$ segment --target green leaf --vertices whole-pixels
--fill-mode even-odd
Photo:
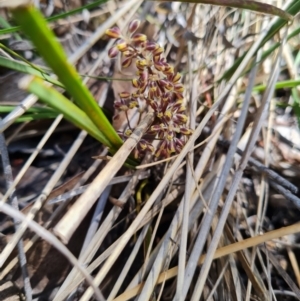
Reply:
[[[25,114],[45,114],[54,115],[54,113],[57,117],[57,112],[50,108],[46,107],[30,107],[26,112]],[[9,105],[0,105],[0,113],[9,113],[13,111],[17,106]]]
[[[24,63],[14,60],[9,59],[5,57],[0,56],[0,66],[1,66],[17,71],[28,74],[37,76],[53,84],[54,85],[64,88],[63,84],[51,77],[46,73],[44,71],[40,71],[41,69],[34,68],[32,65],[30,66],[25,63]]]
[[[292,107],[293,105],[293,110],[297,118],[298,123],[298,127],[300,127],[300,99],[298,91],[295,87],[293,90],[292,88],[292,96],[294,101]]]
[[[208,4],[220,6],[231,7],[242,9],[246,9],[254,11],[261,13],[275,15],[280,17],[288,21],[289,21],[293,20],[293,16],[288,13],[274,6],[267,4],[255,1],[249,0],[178,0],[179,2],[188,3]],[[162,0],[153,0],[155,1],[162,2]],[[169,2],[172,0],[167,0]],[[165,0],[163,2],[167,1]]]
[[[67,57],[61,45],[57,40],[54,34],[50,29],[46,21],[38,10],[32,6],[23,6],[11,10],[13,16],[20,25],[22,29],[29,37],[32,42],[36,47],[38,51],[57,76],[60,81],[65,87],[67,91],[78,105],[88,116],[112,145],[118,148],[123,142],[112,126],[86,86],[82,82],[80,77],[75,68],[68,62]]]
[[[275,84],[275,88],[276,90],[281,89],[294,88],[300,85],[300,80],[285,80],[287,81],[282,81],[278,82]],[[266,85],[259,85],[254,87],[253,86],[253,91],[261,92],[265,90],[266,89]]]
[[[104,136],[90,119],[85,113],[84,111],[79,108],[60,93],[52,87],[46,86],[43,80],[36,77],[32,77],[31,79],[25,78],[20,83],[20,87],[25,90],[35,95],[42,101],[58,112],[64,115],[66,119],[74,124],[78,127],[86,131],[97,140],[111,148],[113,148],[113,146],[108,139]]]

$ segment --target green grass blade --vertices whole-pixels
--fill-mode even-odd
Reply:
[[[12,56],[13,56],[17,58],[31,66],[33,68],[43,73],[43,70],[33,64],[29,61],[25,59],[25,58],[14,51],[7,47],[1,43],[0,44],[0,48],[4,50],[9,54]]]
[[[284,81],[276,82],[275,87],[276,90],[281,89],[290,88],[294,88],[300,85],[300,80],[286,80]],[[266,85],[258,85],[254,87],[253,86],[253,91],[260,92],[264,91],[266,89]]]
[[[282,10],[272,5],[255,1],[249,0],[177,0],[180,2],[186,3],[208,4],[220,6],[231,7],[250,10],[266,14],[275,15],[288,21],[290,21],[294,18],[289,13]],[[156,1],[162,2],[161,0],[153,0]],[[163,0],[164,2],[167,0]],[[169,0],[167,1],[171,1],[173,0]]]
[[[300,126],[300,99],[299,95],[298,90],[294,88],[293,90],[292,88],[292,96],[294,101],[292,107],[293,105],[293,110],[297,118],[298,126],[299,128]]]
[[[69,63],[61,45],[57,40],[54,34],[50,29],[46,21],[38,10],[32,6],[23,6],[12,9],[12,15],[20,25],[23,31],[28,35],[32,42],[36,47],[38,51],[52,69],[77,104],[89,117],[99,129],[111,144],[118,148],[122,143],[122,141],[94,99],[87,87],[83,84],[79,75],[74,67]]]
[[[96,126],[84,112],[73,103],[66,98],[60,93],[53,88],[45,85],[44,81],[36,77],[33,77],[28,80],[28,78],[24,79],[20,82],[20,87],[25,90],[35,95],[43,102],[58,112],[63,114],[66,119],[80,128],[88,132],[92,136],[99,141],[108,147],[113,148],[113,146],[109,140],[102,134]]]
[[[15,60],[11,60],[7,58],[0,56],[0,66],[8,68],[17,71],[28,74],[37,76],[53,84],[54,85],[64,88],[63,84],[51,77],[46,73],[43,71],[39,71],[39,69],[32,67],[32,63],[30,66],[25,63],[20,62]]]
[[[280,19],[272,26],[272,27],[269,31],[266,37],[262,42],[260,46],[260,48],[268,41],[284,26],[288,23],[288,21]],[[228,69],[218,81],[218,82],[224,79],[228,81],[240,64],[242,60],[243,60],[247,53],[246,51],[242,56],[237,59],[236,60],[232,66]],[[300,1],[298,0],[294,0],[291,4],[287,9],[286,12],[293,16],[294,16],[299,13],[300,9]],[[273,46],[272,47],[271,52],[275,50],[281,44],[277,43]],[[295,33],[294,35],[290,34],[289,37],[291,38],[297,34],[298,34],[298,29],[293,33]],[[266,52],[264,58],[265,58],[267,54]]]
[[[20,123],[34,121],[44,119],[52,119],[56,118],[58,114],[52,114],[52,115],[45,113],[39,113],[35,114],[26,114],[21,116],[15,120],[15,123]]]
[[[56,114],[57,117],[57,112],[50,108],[46,107],[32,107],[28,109],[25,114],[47,114],[51,115]],[[17,106],[9,105],[0,105],[0,113],[9,113],[13,111]]]

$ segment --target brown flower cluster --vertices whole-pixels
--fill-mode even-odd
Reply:
[[[146,35],[135,32],[140,24],[140,20],[135,20],[129,23],[126,35],[123,35],[118,27],[113,27],[105,32],[110,38],[117,39],[116,43],[109,51],[109,57],[114,59],[120,52],[122,57],[122,67],[125,68],[134,63],[137,69],[137,77],[132,80],[132,85],[136,89],[134,93],[129,93],[125,91],[119,94],[120,100],[115,102],[115,108],[120,111],[124,111],[127,117],[127,111],[134,108],[140,108],[142,103],[146,103],[148,107],[152,107],[156,117],[154,122],[145,135],[138,144],[134,152],[134,157],[139,157],[147,151],[154,152],[156,157],[162,158],[166,158],[181,151],[187,139],[192,132],[186,125],[187,121],[186,109],[183,103],[183,96],[184,86],[180,81],[182,75],[174,72],[174,68],[167,62],[163,55],[164,49],[158,44],[154,42],[148,41]],[[128,123],[128,128],[123,132],[119,134],[124,140],[133,132]],[[157,149],[152,146],[152,142],[155,138],[161,141]]]

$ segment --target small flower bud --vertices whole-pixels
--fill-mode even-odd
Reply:
[[[159,61],[155,62],[154,60],[154,66],[156,70],[160,71],[164,71],[165,67],[163,63]]]
[[[192,130],[185,127],[181,127],[180,130],[180,131],[182,134],[187,136],[192,134]]]
[[[179,92],[176,92],[174,93],[177,99],[179,100],[183,100],[184,99],[183,94]]]
[[[162,128],[161,123],[160,125],[156,124],[157,125],[152,125],[150,129],[151,131],[156,132],[160,131]]]
[[[116,39],[121,37],[121,32],[119,28],[117,27],[112,27],[114,28],[107,29],[105,33],[107,33],[105,34],[111,38],[115,38]]]
[[[172,112],[170,111],[172,110],[168,110],[164,113],[164,117],[167,122],[170,122],[173,116]]]
[[[120,93],[119,94],[120,98],[124,99],[128,99],[130,97],[130,93],[125,91]]]
[[[124,50],[123,55],[126,57],[130,57],[130,58],[134,57],[134,52],[130,49],[125,51]]]
[[[132,109],[139,106],[138,101],[130,101],[129,104],[129,109]]]
[[[125,136],[128,137],[132,134],[132,130],[130,129],[126,129],[124,133]]]
[[[158,107],[157,103],[155,101],[151,99],[150,98],[147,102],[151,107],[154,111],[157,111]]]
[[[186,123],[188,118],[187,117],[185,114],[176,114],[174,117],[174,122],[183,124]]]
[[[127,111],[129,109],[127,105],[122,102],[118,101],[115,101],[114,106],[115,108],[121,111]]]
[[[156,116],[160,119],[163,117],[163,113],[161,112],[157,112]]]
[[[157,44],[153,42],[147,41],[145,44],[145,49],[152,52],[153,51],[157,48],[158,44]]]
[[[169,75],[167,74],[172,74],[174,71],[174,69],[171,65],[167,64],[166,65],[164,70],[164,74]]]
[[[182,113],[186,112],[186,107],[182,105],[177,109],[177,113]]]
[[[153,99],[157,96],[156,95],[155,91],[154,91],[150,89],[148,93],[148,95],[150,99]]]
[[[153,55],[156,56],[158,56],[164,52],[164,48],[162,47],[158,47],[153,51]]]
[[[177,73],[173,75],[172,80],[173,83],[177,83],[181,78],[181,74],[179,73]]]
[[[143,151],[145,151],[147,148],[147,142],[143,139],[142,138],[138,144],[139,148]]]
[[[173,140],[174,136],[174,133],[172,131],[168,131],[167,136],[166,134],[166,139],[169,141]]]
[[[140,75],[140,80],[144,82],[148,82],[148,78],[149,74],[147,70],[146,69],[142,71]]]
[[[184,112],[185,111],[185,107],[181,104],[183,104],[183,100],[177,100],[176,102],[172,104],[172,106],[175,110],[176,108],[178,113],[178,109],[180,112]]]
[[[175,149],[177,153],[180,153],[183,147],[184,147],[184,143],[181,139],[175,138],[174,137]]]
[[[134,78],[132,81],[132,83],[133,87],[138,88],[139,88],[140,84],[138,79]]]
[[[135,32],[140,25],[140,20],[136,19],[136,20],[131,21],[128,26],[128,32],[132,34],[133,33]]]
[[[139,158],[139,152],[137,148],[134,148],[133,153],[134,158],[137,159]]]
[[[184,88],[182,84],[180,83],[178,83],[174,85],[174,90],[177,92],[183,92],[184,90]]]
[[[143,70],[147,65],[147,60],[143,59],[139,60],[137,60],[136,63],[137,68],[141,70]]]
[[[151,151],[149,152],[154,153],[155,149],[153,146],[154,145],[148,144],[147,145],[148,151]]]
[[[162,79],[158,81],[159,85],[164,88],[168,90],[172,90],[173,86],[171,82],[170,82],[166,80]]]
[[[124,52],[128,50],[128,46],[126,42],[124,41],[122,41],[116,45],[117,49],[122,52]]]
[[[167,145],[167,141],[164,140],[156,151],[155,154],[156,157],[166,157],[167,153],[166,155],[166,150],[165,150]]]
[[[165,93],[162,95],[162,101],[166,103],[172,102],[171,101],[171,96],[169,92]]]
[[[175,152],[176,152],[175,147],[174,141],[172,140],[171,140],[167,142],[167,150],[169,154],[171,154]]]
[[[133,42],[137,43],[141,43],[146,41],[147,40],[147,36],[143,34],[138,33],[134,35],[133,35],[131,39]]]
[[[117,47],[115,46],[113,46],[113,47],[109,49],[108,54],[108,55],[110,58],[114,58],[118,55],[119,51]]]
[[[153,56],[153,61],[156,62],[161,61],[160,55],[157,55]]]
[[[131,58],[127,58],[121,63],[123,64],[121,64],[123,68],[126,68],[130,66],[132,62],[132,59]]]

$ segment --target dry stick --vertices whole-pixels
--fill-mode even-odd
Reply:
[[[17,245],[18,249],[18,255],[24,284],[24,288],[26,300],[31,301],[32,299],[32,290],[26,264],[27,264],[27,261],[22,240],[20,240]],[[4,135],[0,132],[0,145],[2,165],[3,167],[6,184],[6,189],[9,189],[13,182],[13,176],[8,153],[7,148],[5,141]],[[18,201],[15,190],[11,196],[10,195],[9,201],[13,208],[17,211],[19,210]],[[17,231],[20,221],[14,218],[13,218],[15,230]]]
[[[288,235],[294,234],[300,232],[300,224],[298,223],[296,224],[271,231],[267,233],[246,239],[242,241],[234,243],[219,249],[214,253],[213,260],[226,256],[233,253],[241,251],[245,249],[250,248],[271,240]],[[125,292],[117,297],[112,301],[126,301],[134,297],[140,293],[145,283],[141,283],[133,288]],[[157,283],[158,284],[162,283],[162,282],[173,278],[177,276],[178,270],[177,266],[173,268],[160,274]],[[196,263],[197,266],[201,265],[204,261],[207,255],[208,254],[203,254],[200,258]]]
[[[77,188],[60,195],[57,197],[48,201],[47,204],[48,205],[66,201],[67,199],[72,198],[76,196],[85,192],[89,186],[89,184],[86,185],[82,186],[81,186]],[[121,183],[129,182],[130,178],[131,180],[132,175],[127,175],[123,176],[119,176],[112,178],[113,179],[109,182],[108,186],[110,186]],[[149,177],[149,173],[142,173],[140,177],[138,178],[139,180],[148,178]]]
[[[23,214],[13,208],[7,204],[3,203],[0,203],[0,211],[1,211],[17,220],[22,221],[36,233],[54,247],[68,259],[72,265],[74,265],[82,274],[89,284],[93,289],[96,296],[99,301],[104,301],[104,297],[103,297],[101,292],[97,286],[94,282],[93,279],[82,265],[78,261],[74,255],[52,234],[37,223],[29,219]]]
[[[287,180],[271,169],[267,167],[263,164],[257,160],[251,157],[250,156],[248,163],[248,164],[253,166],[259,170],[260,172],[265,173],[268,177],[272,179],[281,186],[287,189],[291,192],[295,194],[299,193],[298,192],[298,188]],[[219,139],[218,144],[223,147],[227,149],[229,148],[229,141],[225,141],[221,139]],[[243,155],[243,151],[237,147],[236,152],[236,153],[241,156]],[[300,203],[298,200],[298,204],[300,205]]]
[[[114,206],[103,222],[95,235],[93,240],[88,247],[86,251],[83,255],[81,259],[85,265],[89,263],[95,255],[96,252],[106,236],[109,232],[113,224],[118,217],[122,210],[121,207]],[[74,268],[69,274],[60,288],[55,297],[53,301],[64,300],[71,291],[76,288],[77,284],[79,284],[82,280],[80,273],[79,276]],[[119,201],[121,204],[125,204],[132,193],[132,192],[137,184],[141,171],[136,171],[120,196]],[[98,258],[99,260],[96,259],[90,266],[92,268],[88,270],[91,272],[103,261]],[[99,256],[105,259],[109,256],[111,251],[109,251],[110,247],[104,253],[109,254],[105,256]],[[118,239],[116,242],[112,244],[114,249],[117,244]],[[144,161],[148,160],[148,154]]]
[[[53,133],[62,119],[63,119],[63,115],[58,115],[46,132],[43,137],[38,144],[33,152],[22,167],[15,179],[12,186],[9,188],[1,200],[3,202],[7,201],[6,200],[15,188],[22,178],[27,171],[30,166],[40,152],[44,146],[45,144]]]
[[[177,225],[181,220],[182,206],[181,204],[177,211],[170,227],[168,231],[168,235],[165,236],[165,241],[161,248],[161,250],[151,271],[148,277],[140,297],[139,300],[144,300],[149,299],[154,287],[156,283],[157,278],[162,268],[164,259],[166,255],[166,249],[169,243],[170,237],[172,238],[177,232]],[[197,165],[195,172],[198,178],[201,176],[206,165],[207,157],[210,157],[211,153],[211,146],[215,145],[219,135],[218,133],[222,130],[219,125],[225,122],[225,117],[217,124],[211,139],[205,149]],[[220,101],[227,95],[231,88],[232,84],[228,83],[217,100],[214,104],[211,109],[207,114],[212,114],[216,109]],[[225,116],[226,112],[231,108],[231,104],[226,103],[222,111],[223,112],[222,116]],[[193,181],[188,189],[194,190],[196,186]],[[204,123],[206,119],[212,116],[210,115],[206,115],[203,120]],[[242,73],[242,69],[238,71]],[[203,125],[201,122],[199,126]],[[236,77],[238,76],[236,72]],[[195,131],[199,130],[199,128]]]
[[[287,200],[291,201],[299,210],[300,208],[300,199],[289,191],[289,190],[286,189],[279,184],[271,180],[270,182],[269,180],[269,184],[276,190],[281,194],[287,198]]]
[[[110,181],[125,162],[127,158],[148,128],[154,120],[154,113],[148,113],[131,135],[108,163],[89,186],[85,192],[69,210],[54,228],[54,233],[65,243],[67,243],[72,235],[88,212]]]
[[[138,272],[134,278],[129,284],[128,289],[133,287],[139,283],[139,279],[143,279],[142,274],[148,274],[152,266],[157,266],[161,263],[158,260],[164,263],[168,260],[166,257],[168,253],[169,246],[173,244],[179,245],[180,231],[178,231],[178,227],[180,223],[178,221],[178,216],[182,210],[182,205],[179,206],[178,211],[174,217],[168,230],[159,244],[155,249],[157,249],[151,254],[151,258],[149,262],[146,267],[142,267],[143,271]],[[197,203],[198,198],[209,199],[208,195],[213,189],[211,188],[216,178],[214,175],[218,173],[219,168],[221,160],[217,160],[214,165],[213,172],[209,173],[203,180],[201,187],[203,194],[201,197],[196,189],[191,198],[189,206],[191,208],[189,215],[188,227],[189,231],[193,226],[201,213],[203,209],[205,202],[201,200]],[[151,215],[153,218],[157,211],[153,208],[147,215],[144,220],[143,223],[148,220],[147,216]],[[175,254],[173,254],[168,257],[172,258]],[[163,204],[164,208],[167,204]],[[157,282],[153,280],[154,284]]]
[[[183,202],[181,202],[174,217],[166,235],[165,236],[164,241],[151,270],[139,300],[145,300],[149,299],[154,287],[156,283],[157,278],[163,267],[165,259],[168,254],[168,247],[174,237],[177,233],[178,227],[181,221],[183,208]],[[200,178],[206,165],[207,157],[210,157],[212,147],[216,142],[222,129],[220,125],[224,124],[227,120],[225,115],[227,111],[231,106],[231,105],[226,104],[223,109],[224,114],[221,116],[224,117],[216,126],[210,140],[207,145],[197,165],[195,172],[196,178]],[[231,87],[229,83],[223,92],[207,114],[212,114],[216,109],[219,103],[226,92]],[[192,191],[194,191],[196,187],[195,181],[191,181],[189,189]],[[206,115],[203,120],[203,122],[207,122],[206,119],[211,117],[211,115]],[[196,131],[202,126],[202,122],[201,122]],[[198,196],[198,191],[196,193]]]
[[[151,224],[149,221],[149,223],[145,225],[140,234],[137,240],[134,244],[134,247],[125,264],[113,287],[113,288],[110,292],[109,296],[107,297],[107,301],[111,301],[117,294],[123,283],[125,278],[128,276],[128,272],[134,262],[134,261],[141,246],[148,232],[148,231]]]
[[[251,97],[251,93],[257,69],[256,66],[252,71],[250,77],[249,83],[243,104],[242,110],[236,126],[236,130],[228,151],[226,156],[226,160],[221,174],[214,194],[210,202],[210,207],[211,213],[207,213],[204,218],[203,224],[209,224],[214,215],[216,210],[222,193],[226,183],[227,178],[231,168],[235,153],[235,148],[236,148],[242,132],[244,123],[246,118]],[[204,241],[203,237],[206,237],[208,228],[202,228],[198,234],[198,237],[193,250],[191,257],[197,255],[201,254],[204,243],[202,243],[200,239]],[[182,294],[184,298],[187,290],[185,290],[185,294]]]
[[[58,180],[62,175],[77,151],[81,145],[87,134],[82,131],[78,136],[78,137],[64,158],[59,167],[53,174],[41,193],[37,198],[29,213],[27,215],[27,219],[33,219],[38,211],[41,209],[47,199],[48,196],[56,184]],[[2,267],[4,263],[28,227],[26,222],[22,222],[18,230],[11,239],[5,247],[0,255],[0,267]]]
[[[27,96],[17,107],[2,120],[0,122],[0,131],[1,133],[6,129],[12,124],[14,123],[17,118],[21,116],[31,107],[37,102],[38,98],[34,95],[30,94],[32,95]]]
[[[195,141],[201,133],[205,125],[208,121],[219,105],[222,100],[229,91],[231,87],[230,83],[223,91],[219,98],[213,105],[204,117],[198,127],[192,135],[183,149],[174,162],[160,183],[154,191],[147,202],[131,225],[123,236],[118,245],[118,246],[107,260],[97,275],[95,279],[98,285],[100,285],[112,265],[118,257],[129,240],[134,233],[153,204],[175,172],[183,159],[187,153],[192,147]],[[81,301],[85,300],[89,300],[92,295],[92,290],[88,289],[82,297]]]
[[[295,294],[297,299],[300,300],[300,291],[299,289],[287,272],[283,269],[279,263],[277,258],[271,253],[273,252],[267,252],[267,250],[262,249],[266,256],[267,254],[271,262],[276,269],[279,274],[285,281]]]
[[[138,300],[148,300],[150,297],[156,284],[158,277],[165,265],[165,263],[169,261],[168,257],[170,256],[169,248],[172,247],[174,239],[179,240],[180,233],[179,228],[182,220],[183,206],[183,200],[181,200],[180,205],[177,210],[167,231],[161,243],[161,245],[157,254],[154,262],[148,274],[146,282],[142,292]],[[196,201],[199,197],[198,191],[194,191],[196,184],[193,180],[189,188],[192,192],[194,190],[193,197],[189,200],[190,204],[190,208],[192,208]],[[200,205],[204,206],[204,202],[200,202]]]
[[[298,189],[295,185],[291,183],[287,180],[271,169],[267,167],[255,159],[251,157],[250,157],[248,162],[249,164],[254,166],[260,171],[266,174],[281,186],[286,188],[292,192],[292,193],[296,194],[298,193]],[[243,153],[244,152],[240,149],[238,149],[236,150],[237,154],[242,155]]]
[[[274,23],[277,19],[276,17],[262,33],[258,39],[252,46],[241,63],[232,77],[229,83],[228,83],[223,91],[222,95],[223,97],[224,92],[228,93],[228,92],[231,87],[236,81],[245,69],[246,65],[254,54],[258,49],[262,40],[263,40],[269,29]],[[205,241],[206,240],[202,238],[207,236],[206,235],[202,237],[201,236],[202,244],[200,242],[199,245],[192,253],[188,261],[189,269],[187,268],[188,273],[186,273],[184,289],[185,293],[184,294],[185,296],[189,288],[196,268],[196,263],[199,256],[202,251]],[[201,233],[202,235],[209,232],[210,224],[209,219],[202,229],[205,229]],[[216,205],[213,207],[217,207],[217,203]]]
[[[139,226],[137,230],[138,230],[151,221],[158,213],[162,207],[166,207],[180,195],[183,192],[181,188],[178,192],[178,190],[173,191],[172,193],[165,197],[161,204],[154,205],[150,212],[149,211]],[[121,237],[120,237],[106,250],[95,260],[93,262],[87,269],[90,273],[96,269],[109,255],[113,250],[117,247]],[[194,205],[199,197],[197,191],[195,191],[192,198],[191,205],[192,210],[190,219],[191,225],[197,219],[203,207],[203,203],[198,204]],[[59,289],[63,291],[59,298],[55,297],[54,301],[65,300],[65,298],[68,294],[68,291],[72,291],[83,279],[77,277],[72,279],[72,288],[67,287],[67,292],[64,286]],[[215,177],[212,175],[215,173],[210,173],[204,180],[202,184],[202,189],[208,189],[209,184]],[[138,284],[138,279],[140,279],[143,271],[139,271],[129,285],[129,288],[134,286]],[[217,170],[217,167],[212,170]],[[107,232],[105,229],[102,231]],[[102,229],[100,227],[98,231]],[[80,273],[78,276],[81,277]]]
[[[261,299],[265,300],[267,295],[266,290],[263,281],[256,267],[254,267],[254,269],[250,267],[250,254],[247,254],[246,249],[245,252],[237,252],[237,258],[245,272],[248,278],[251,282],[253,287],[256,292],[256,293]],[[228,224],[225,225],[225,230],[226,236],[229,240],[230,243],[234,243],[237,241],[242,241],[241,234],[237,233],[235,238]],[[252,236],[251,232],[250,235]]]
[[[180,294],[184,281],[184,277],[186,261],[188,229],[188,224],[190,207],[190,199],[192,195],[192,191],[186,188],[183,200],[183,210],[182,225],[181,238],[179,252],[179,257],[178,262],[179,272],[177,282],[176,295]],[[190,93],[189,112],[190,123],[190,127],[193,131],[195,129],[196,113],[197,108],[196,107],[197,103],[196,99],[195,94],[195,88],[190,92],[194,92],[194,93]],[[194,154],[192,149],[187,155],[186,160],[188,164],[186,166],[186,183],[188,184],[193,181],[193,171],[192,171],[194,159]],[[190,89],[192,89],[192,87],[197,87],[198,76],[195,77],[194,82],[192,79],[192,49],[191,40],[188,43],[188,53],[189,61],[188,61]]]
[[[115,206],[110,212],[98,230],[94,238],[94,241],[90,244],[89,249],[85,252],[84,256],[81,260],[86,264],[93,258],[100,245],[104,239],[106,235],[111,229],[112,225],[118,217],[122,210],[122,208]],[[58,292],[53,301],[65,300],[67,296],[82,280],[81,274],[75,274],[76,270],[72,270],[69,274],[60,288]],[[125,204],[135,187],[141,171],[136,171],[132,178],[122,193],[119,199],[121,203]],[[116,248],[120,239],[119,238],[106,250],[87,268],[90,273],[94,270],[108,257],[112,250]],[[155,209],[151,210],[150,214],[146,216],[141,227],[150,222],[158,212],[161,206],[166,206],[179,195],[175,193],[172,200],[165,198],[162,202],[166,204],[158,204]],[[147,155],[143,162],[148,161],[151,156]]]
[[[138,251],[140,246],[139,246],[136,241],[134,248],[122,270],[119,277],[110,293],[110,294],[107,299],[108,301],[113,299],[117,294],[125,278],[128,274],[128,271],[131,266]],[[155,226],[152,232],[151,239],[149,244],[147,248],[147,253],[144,260],[144,265],[148,262],[149,258],[149,254],[152,248],[153,242],[161,216],[162,213],[165,207],[161,206],[161,210],[158,217],[157,218]],[[150,220],[143,228],[139,236],[138,240],[142,240],[143,240],[151,224]],[[156,199],[156,204],[161,204],[161,199],[163,195],[163,192],[157,200]],[[166,195],[168,197],[171,186],[171,184],[170,184],[167,191]],[[139,243],[141,244],[143,242],[142,241]],[[143,274],[144,276],[144,272],[143,270]]]
[[[262,102],[255,120],[254,123],[252,132],[246,147],[247,151],[245,151],[238,169],[234,177],[233,182],[228,194],[216,229],[211,243],[208,250],[208,254],[213,254],[217,248],[218,242],[223,230],[225,222],[231,206],[236,191],[240,182],[240,180],[247,165],[248,160],[252,152],[254,147],[261,128],[265,119],[272,94],[276,81],[277,81],[280,69],[279,67],[281,59],[282,48],[286,41],[287,34],[287,30],[286,28],[284,39],[281,46],[280,50],[277,56],[275,66],[275,70],[268,82],[267,88],[263,96]],[[212,258],[207,257],[204,263],[202,268],[194,291],[192,297],[191,301],[199,300],[206,281],[210,266],[211,266]],[[249,87],[254,85],[254,76],[256,72],[251,72],[251,83]],[[250,91],[247,89],[246,97],[249,92],[248,98],[252,97],[251,96],[251,87]],[[234,144],[234,149],[236,146]]]

